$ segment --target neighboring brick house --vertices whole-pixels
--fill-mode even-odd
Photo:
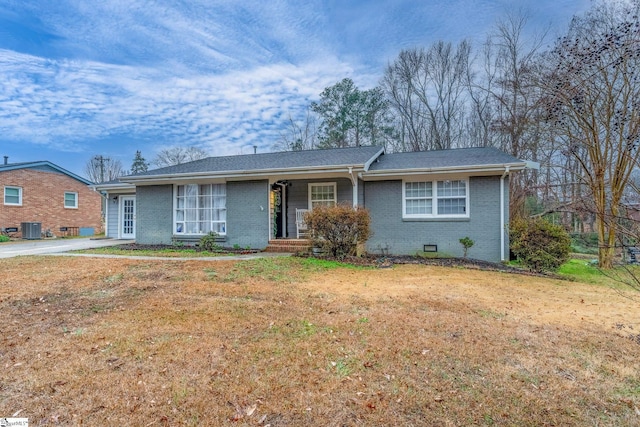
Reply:
[[[92,229],[96,233],[102,233],[101,202],[101,195],[88,186],[93,183],[47,161],[41,161],[17,163],[8,163],[8,157],[4,156],[4,164],[0,164],[0,186],[3,196],[0,206],[0,229],[18,228],[17,232],[9,234],[16,237],[22,237],[21,224],[26,222],[33,223],[40,223],[42,232],[49,230],[55,235],[77,234],[82,228],[84,232]],[[67,231],[60,231],[66,227]]]
[[[144,244],[170,244],[174,242],[194,242],[210,231],[216,231],[223,245],[272,249],[281,244],[287,246],[304,240],[304,213],[318,205],[351,204],[366,207],[370,212],[373,235],[366,244],[366,250],[373,253],[408,254],[430,251],[456,256],[464,255],[460,239],[469,236],[475,243],[469,256],[494,262],[508,258],[509,174],[535,165],[492,148],[474,148],[406,153],[385,153],[383,147],[361,147],[213,157],[123,177],[116,181],[95,185],[96,189],[107,194],[106,235],[110,237],[132,239]]]

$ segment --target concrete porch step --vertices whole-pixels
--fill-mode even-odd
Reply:
[[[311,241],[307,239],[274,239],[269,241],[268,245],[265,250],[265,252],[289,252],[293,253],[304,252],[310,252],[312,245]]]

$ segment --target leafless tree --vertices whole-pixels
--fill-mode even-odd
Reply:
[[[444,149],[460,146],[465,143],[464,126],[467,91],[466,80],[468,76],[468,71],[471,46],[467,41],[463,41],[454,48],[450,42],[438,41],[427,49],[415,49],[403,50],[395,61],[387,67],[382,82],[386,95],[391,101],[391,105],[397,114],[400,128],[398,132],[401,136],[404,148],[408,151],[418,151],[428,149]]]
[[[91,181],[95,183],[100,183],[114,180],[126,174],[123,169],[121,161],[100,155],[96,155],[88,160],[85,165],[84,172],[85,176]]]
[[[418,49],[402,50],[393,63],[388,65],[382,80],[382,85],[391,107],[395,112],[397,117],[396,122],[397,133],[399,134],[398,143],[394,151],[420,151],[425,149],[429,136],[425,108],[415,95],[415,79],[421,71],[424,60],[424,52]]]
[[[536,84],[539,71],[539,52],[545,37],[545,32],[529,38],[524,36],[528,26],[528,18],[526,13],[522,11],[508,12],[497,24],[485,43],[482,57],[484,74],[471,86],[471,94],[474,116],[480,123],[484,139],[483,143],[495,146],[517,157],[542,163],[543,171],[549,167],[549,157],[543,154],[547,147],[542,146],[542,142],[547,140],[546,130],[543,125],[541,104],[542,92]],[[528,197],[537,198],[540,185],[538,170],[530,170],[511,176],[510,195],[510,212],[512,217],[524,215],[525,201]]]
[[[152,163],[159,167],[171,166],[205,158],[210,155],[203,149],[193,146],[176,146],[159,151]]]
[[[595,3],[591,10],[583,16],[574,17],[567,34],[559,40],[547,59],[548,70],[540,84],[547,93],[548,119],[557,134],[557,142],[563,146],[568,156],[579,165],[581,182],[592,196],[599,244],[599,263],[602,268],[612,268],[622,201],[632,173],[637,168],[640,157],[640,29],[638,18],[640,1],[612,2],[602,0]]]
[[[290,114],[285,126],[281,131],[278,139],[274,145],[274,149],[281,151],[291,151],[313,149],[317,144],[317,138],[316,119],[309,107],[307,107],[305,117],[301,120],[295,120]]]

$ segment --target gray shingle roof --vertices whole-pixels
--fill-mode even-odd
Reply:
[[[210,173],[223,172],[257,171],[274,170],[284,170],[294,168],[314,168],[318,167],[363,166],[378,154],[383,148],[374,146],[359,147],[319,150],[311,150],[253,154],[217,157],[212,157],[181,164],[148,171],[129,176],[138,177],[176,174],[180,175],[185,174],[212,172]]]
[[[370,172],[381,171],[423,169],[431,169],[465,167],[474,167],[517,163],[524,164],[524,161],[518,159],[495,148],[487,147],[485,148],[468,148],[445,150],[437,150],[418,152],[394,153],[384,155],[371,165]]]

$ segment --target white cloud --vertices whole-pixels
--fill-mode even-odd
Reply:
[[[114,136],[151,143],[157,148],[178,144],[192,144],[212,149],[218,154],[235,154],[255,145],[264,152],[276,141],[280,126],[289,116],[302,117],[310,100],[315,99],[324,88],[348,76],[363,90],[377,84],[387,60],[393,60],[401,48],[426,46],[439,39],[455,41],[485,31],[509,0],[379,0],[344,2],[335,0],[302,2],[287,0],[251,1],[211,0],[170,1],[112,0],[93,2],[70,0],[31,3],[20,0],[6,0],[0,7],[0,16],[19,17],[36,22],[24,28],[36,28],[38,37],[43,36],[43,47],[34,54],[27,43],[21,53],[0,47],[0,133],[2,140],[37,144],[65,151],[79,151],[98,141],[120,146],[113,151],[136,150],[114,140]],[[589,0],[545,0],[540,8],[550,15],[559,10],[570,15],[572,6]]]
[[[139,67],[112,65],[86,61],[55,61],[0,50],[0,76],[7,84],[0,87],[0,131],[5,138],[60,146],[71,149],[84,140],[104,138],[111,134],[127,134],[154,136],[161,144],[195,144],[203,146],[228,147],[224,151],[235,152],[243,145],[267,146],[274,142],[280,124],[289,113],[295,116],[328,85],[333,84],[351,71],[351,66],[334,61],[296,65],[279,63],[226,74],[175,76],[162,70]]]

